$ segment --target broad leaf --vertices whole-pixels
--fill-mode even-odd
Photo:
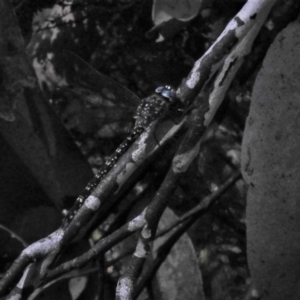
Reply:
[[[244,137],[242,151],[243,176],[249,185],[247,200],[247,214],[248,260],[254,285],[261,297],[265,300],[287,299],[291,300],[300,298],[300,287],[299,283],[300,273],[299,267],[300,263],[300,204],[299,200],[300,188],[300,120],[299,116],[300,108],[300,46],[300,23],[293,23],[280,33],[268,52],[254,86],[251,106]]]

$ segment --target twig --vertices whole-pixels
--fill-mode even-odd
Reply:
[[[241,178],[241,174],[240,171],[236,171],[235,173],[231,175],[229,179],[223,184],[220,186],[218,190],[210,195],[206,196],[199,204],[189,211],[183,215],[179,217],[176,221],[171,224],[166,228],[160,231],[156,236],[156,238],[160,237],[171,231],[173,228],[186,221],[190,218],[196,215],[197,215],[208,208],[215,203],[216,200],[229,188],[240,178]]]
[[[27,242],[21,237],[17,234],[5,226],[0,224],[0,228],[7,232],[11,235],[11,237],[19,241],[23,246],[25,249],[28,245]]]
[[[50,253],[57,247],[61,240],[63,235],[63,230],[59,229],[47,237],[34,243],[23,250],[19,256],[14,262],[10,269],[6,272],[4,276],[0,282],[0,287],[1,295],[3,295],[6,290],[21,277],[23,272],[28,265],[36,259],[45,257]]]
[[[179,239],[198,218],[195,216],[184,222],[179,225],[175,232],[173,232],[171,236],[167,239],[163,245],[161,245],[157,251],[157,256],[151,263],[151,265],[138,284],[137,284],[135,289],[133,293],[133,299],[136,299],[157,271],[162,263],[163,263],[175,244]]]
[[[259,1],[255,0],[249,0],[235,17],[231,20],[217,40],[213,44],[199,60],[195,63],[191,72],[185,81],[180,87],[177,92],[179,97],[189,104],[199,93],[204,86],[205,86],[218,70],[224,61],[234,48],[239,44],[255,25],[257,19],[264,19],[260,16],[265,16],[265,12],[270,10],[276,1],[277,0],[263,0]],[[213,114],[215,103],[211,103],[207,114],[209,115]]]
[[[136,231],[143,228],[146,222],[145,217],[145,212],[144,212],[138,216],[128,223],[113,233],[109,236],[102,239],[95,244],[91,249],[80,256],[70,261],[64,263],[58,267],[50,271],[46,277],[47,280],[50,280],[62,274],[83,266],[87,264],[90,260],[96,257],[100,254],[105,252],[118,243],[132,234]]]
[[[201,203],[180,218],[179,219],[157,235],[156,238],[165,234],[171,230],[175,227],[177,227],[175,231],[171,235],[165,242],[157,251],[157,257],[152,261],[151,265],[140,281],[137,285],[134,291],[134,299],[138,297],[149,281],[154,275],[169,253],[174,245],[178,240],[187,230],[193,223],[199,219],[199,216],[206,212],[210,208],[211,208],[224,192],[225,193],[241,176],[240,172],[235,172],[220,188],[219,190],[211,195],[204,198]]]
[[[204,105],[197,110],[194,122],[182,141],[173,159],[172,165],[163,182],[160,188],[156,194],[151,204],[146,208],[145,213],[146,224],[140,234],[138,244],[129,266],[126,272],[120,279],[117,286],[116,295],[116,300],[127,299],[131,299],[133,294],[137,278],[140,270],[149,252],[151,242],[155,236],[158,223],[177,185],[176,184],[181,175],[185,173],[189,166],[197,155],[199,151],[201,138],[205,132],[206,128],[204,125],[204,111],[206,111],[206,106]]]
[[[251,52],[251,48],[254,41],[266,19],[271,9],[272,5],[269,5],[259,14],[254,18],[255,22],[253,26],[249,31],[244,37],[241,35],[239,44],[235,47],[227,57],[224,62],[220,71],[214,83],[214,87],[212,91],[209,96],[210,109],[207,113],[205,123],[208,127],[210,125],[214,116],[222,102],[229,87],[237,72],[244,61],[245,56]]]

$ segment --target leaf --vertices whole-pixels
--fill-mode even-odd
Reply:
[[[158,35],[156,42],[161,42],[173,36],[185,26],[187,22],[194,18],[198,14],[202,1],[203,0],[155,0],[153,5],[152,12],[152,19],[155,25],[151,30],[147,32],[146,37],[152,39]]]
[[[174,18],[175,19],[186,22],[193,18],[197,15],[201,5],[202,0],[155,0],[153,5],[152,14],[152,20],[156,26],[164,22],[166,22]]]
[[[300,271],[298,267],[300,263],[300,204],[299,200],[300,188],[300,117],[300,60],[300,26],[299,21],[291,24],[279,34],[268,52],[254,86],[250,111],[247,121],[242,147],[242,161],[243,175],[249,186],[247,198],[247,227],[248,261],[254,285],[263,300],[291,299],[300,299]]]
[[[204,299],[204,293],[202,289],[202,278],[193,245],[187,234],[184,234],[176,243],[167,257],[166,261],[162,264],[157,273],[156,280],[157,285],[156,286],[157,290],[156,293],[162,295],[162,299],[174,300],[178,299],[192,300],[197,299],[199,300]],[[175,214],[169,209],[166,210],[159,224],[159,230],[162,230],[172,223],[176,218]],[[154,242],[154,251],[164,242],[172,232],[163,236]]]
[[[72,298],[72,300],[77,300],[80,295],[86,287],[88,279],[84,276],[79,276],[81,277],[76,277],[71,279],[69,282],[69,290],[71,294]]]

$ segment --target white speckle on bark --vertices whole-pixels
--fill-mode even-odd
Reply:
[[[186,83],[189,88],[192,89],[195,87],[200,78],[200,73],[199,71],[201,60],[200,58],[198,61],[196,61],[193,68],[190,76]]]
[[[138,162],[141,158],[143,158],[145,151],[146,147],[146,143],[145,142],[148,137],[149,133],[147,132],[143,134],[142,134],[139,140],[138,141],[138,148],[134,151],[133,151],[132,155],[132,159],[134,162]]]
[[[173,171],[174,173],[178,173],[185,172],[188,168],[191,162],[192,162],[199,152],[200,144],[200,142],[198,142],[196,146],[194,148],[187,152],[180,155],[175,156],[172,163]]]
[[[21,255],[26,255],[30,257],[34,257],[37,254],[44,256],[48,254],[52,251],[55,250],[61,241],[64,233],[62,229],[58,229],[58,230],[54,232],[50,235],[47,237],[36,242],[29,246],[23,251]]]
[[[132,280],[131,280],[128,278],[121,278],[118,283],[117,287],[116,292],[118,298],[124,300],[129,300],[131,299],[130,294],[131,294],[130,291],[132,291],[133,285]]]
[[[150,231],[147,225],[145,225],[142,230],[141,235],[144,236],[142,237],[146,239],[151,237],[151,229]]]
[[[147,255],[147,251],[146,251],[144,243],[139,239],[138,243],[136,247],[136,249],[134,253],[135,256],[141,258],[145,258]]]
[[[21,297],[22,296],[18,293],[14,294],[11,294],[7,296],[8,297],[4,299],[8,300],[22,300]]]
[[[192,89],[194,88],[199,81],[200,79],[200,72],[198,71],[194,71],[196,72],[192,72],[189,78],[186,83],[189,88]]]
[[[135,231],[142,228],[144,225],[146,221],[145,220],[145,209],[141,214],[128,223],[128,230],[131,231]]]
[[[90,195],[86,200],[84,203],[85,206],[90,209],[94,211],[96,211],[100,206],[101,202],[99,198],[92,195]]]

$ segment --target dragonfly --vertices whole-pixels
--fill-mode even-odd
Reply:
[[[107,159],[97,172],[93,179],[88,183],[83,191],[77,198],[73,206],[68,212],[63,221],[63,227],[67,226],[72,220],[85,201],[105,176],[113,167],[117,163],[119,159],[130,147],[133,143],[146,129],[153,121],[163,118],[167,115],[170,110],[175,110],[176,112],[183,111],[181,102],[176,96],[176,91],[172,86],[168,85],[156,88],[153,94],[141,100],[133,93],[110,78],[100,73],[79,57],[72,53],[67,52],[59,55],[59,59],[63,59],[64,64],[68,62],[67,66],[66,81],[64,85],[56,89],[54,93],[55,97],[62,94],[74,97],[84,98],[91,105],[105,105],[112,108],[116,113],[115,103],[112,103],[118,99],[123,99],[119,106],[135,106],[139,101],[139,105],[136,108],[133,116],[134,124],[132,129],[125,139]],[[109,117],[119,117],[119,114],[113,114]]]

